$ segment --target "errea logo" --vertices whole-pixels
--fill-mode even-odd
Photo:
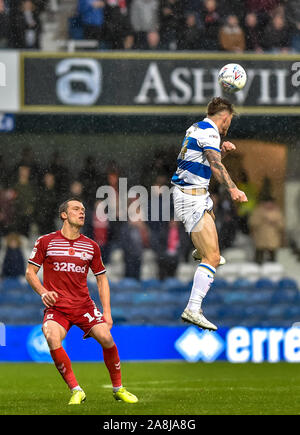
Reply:
[[[2,62],[0,62],[0,87],[5,87],[6,85],[6,65]]]

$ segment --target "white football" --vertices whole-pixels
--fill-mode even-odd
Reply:
[[[246,72],[242,66],[238,64],[228,64],[223,66],[219,73],[218,78],[219,83],[223,90],[227,93],[234,93],[239,91],[244,88],[247,81],[247,76]]]

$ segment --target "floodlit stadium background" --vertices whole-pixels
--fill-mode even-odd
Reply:
[[[26,47],[7,44],[0,52],[0,221],[1,225],[0,342],[0,361],[49,361],[50,356],[40,331],[43,309],[41,301],[25,283],[22,261],[29,257],[36,237],[60,227],[56,212],[62,200],[75,195],[81,197],[87,208],[87,223],[83,232],[100,243],[110,282],[114,333],[123,360],[140,360],[181,359],[210,362],[219,359],[235,362],[291,361],[300,362],[300,329],[296,328],[300,320],[300,236],[298,223],[300,218],[299,139],[300,126],[299,33],[292,36],[286,51],[267,47],[261,52],[246,49],[240,52],[200,50],[175,50],[173,46],[157,50],[110,50],[108,46],[96,51],[94,42],[83,39],[72,9],[76,1],[52,2],[41,13],[40,50],[30,50]],[[250,199],[246,208],[233,206],[224,192],[212,180],[211,191],[214,197],[222,255],[226,257],[228,264],[219,269],[204,306],[206,317],[221,327],[217,333],[203,333],[196,328],[183,326],[179,319],[188,299],[195,268],[191,255],[192,245],[179,224],[173,232],[168,222],[146,222],[138,227],[126,222],[108,222],[100,226],[95,217],[96,191],[102,185],[118,186],[119,178],[127,178],[128,187],[145,186],[150,193],[151,186],[169,185],[184,132],[194,122],[203,118],[208,100],[221,93],[216,79],[220,67],[231,62],[241,63],[248,73],[248,82],[244,91],[231,98],[241,115],[233,121],[229,137],[237,146],[237,152],[226,158],[225,164],[233,178]],[[250,221],[260,199],[274,198],[283,219],[283,229],[279,233],[274,259],[255,257],[255,241]],[[93,342],[81,343],[79,329],[73,328],[65,343],[74,361],[94,361],[100,358]],[[89,275],[90,294],[98,301],[95,279]],[[15,252],[5,261],[8,246],[20,246],[21,258]],[[258,228],[264,222],[264,215],[259,215]],[[141,342],[138,350],[127,344]]]

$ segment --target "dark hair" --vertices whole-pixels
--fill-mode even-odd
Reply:
[[[236,115],[235,108],[234,110],[234,105],[228,100],[224,98],[220,97],[214,97],[209,103],[207,107],[207,115],[209,116],[213,116],[223,111],[227,111],[231,114]]]
[[[68,207],[68,203],[72,201],[77,201],[81,203],[83,202],[78,198],[74,197],[72,197],[63,202],[59,207],[59,217],[61,220],[65,220],[63,219],[62,219],[61,215],[63,212],[67,212]]]

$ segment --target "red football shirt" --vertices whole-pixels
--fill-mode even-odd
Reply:
[[[77,239],[72,240],[68,239],[62,235],[61,231],[57,231],[40,237],[36,242],[28,262],[39,267],[43,266],[43,285],[49,291],[55,291],[59,297],[54,307],[63,308],[77,307],[91,299],[90,298],[87,283],[87,274],[90,267],[95,276],[106,272],[105,268],[102,261],[100,248],[96,242],[81,234]]]

